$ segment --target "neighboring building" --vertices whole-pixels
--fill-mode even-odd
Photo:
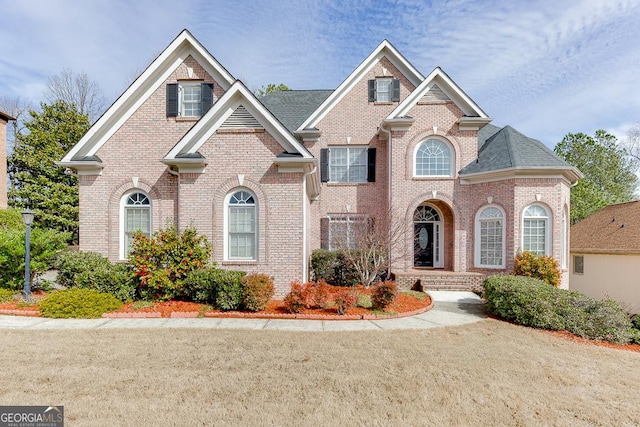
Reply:
[[[571,227],[571,251],[572,266],[570,278],[570,288],[595,298],[601,299],[608,297],[620,303],[631,313],[640,313],[640,200],[607,206]]]
[[[8,205],[7,196],[7,170],[6,131],[7,133],[6,126],[9,121],[16,120],[0,109],[0,209],[6,209]]]
[[[191,223],[213,243],[213,257],[220,267],[267,273],[274,276],[279,297],[286,293],[292,280],[307,280],[311,250],[351,244],[377,220],[390,216],[393,230],[400,230],[399,245],[394,245],[392,270],[402,288],[410,287],[419,278],[425,286],[453,289],[478,289],[484,275],[510,271],[517,251],[526,250],[554,256],[563,266],[563,285],[567,285],[569,187],[582,176],[577,169],[565,163],[539,141],[527,137],[512,128],[488,125],[492,119],[439,68],[424,77],[386,39],[334,90],[310,90],[275,92],[259,99],[231,75],[186,29],[167,47],[58,164],[76,171],[80,178],[80,249],[103,253],[113,260],[126,258],[132,232],[139,229],[149,234],[173,220],[181,230]]]

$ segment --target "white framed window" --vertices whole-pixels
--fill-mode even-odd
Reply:
[[[179,103],[179,115],[185,117],[198,117],[202,115],[202,86],[201,82],[180,82],[178,91]]]
[[[358,248],[359,244],[368,231],[369,227],[368,216],[361,214],[335,214],[329,215],[328,232],[328,250],[334,250],[348,248],[353,249]]]
[[[523,217],[522,236],[523,234],[522,247],[523,251],[527,251],[539,255],[551,255],[550,239],[551,237],[550,215],[547,209],[542,205],[538,204],[534,204],[529,206],[524,210]]]
[[[391,102],[392,98],[393,82],[393,78],[375,78],[376,86],[376,102]]]
[[[226,233],[225,258],[229,260],[257,260],[257,207],[256,198],[253,193],[246,189],[241,189],[228,194],[225,201],[226,209]]]
[[[121,201],[121,255],[121,259],[126,259],[131,250],[133,241],[133,234],[139,230],[147,237],[151,237],[152,224],[151,223],[151,201],[146,193],[139,191],[133,191],[124,195]]]
[[[368,147],[333,147],[329,149],[329,182],[345,182],[360,183],[368,181]]]
[[[421,177],[425,176],[444,177],[448,177],[453,176],[454,155],[452,146],[447,142],[437,139],[428,139],[417,145],[414,155],[414,176]]]
[[[491,205],[482,208],[476,215],[475,234],[475,261],[476,267],[489,268],[504,268],[505,264],[505,213],[500,207]]]

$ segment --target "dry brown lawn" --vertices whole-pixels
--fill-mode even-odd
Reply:
[[[552,425],[569,426],[594,425],[611,426],[640,425],[640,354],[572,342],[541,332],[491,319],[465,326],[416,331],[366,332],[294,332],[182,329],[84,330],[1,330],[0,405],[64,405],[66,426],[216,425],[223,426],[295,425],[300,426],[333,425],[381,426],[458,425],[527,426]]]

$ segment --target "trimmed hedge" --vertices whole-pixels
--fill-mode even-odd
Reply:
[[[549,285],[542,280],[520,276],[496,275],[487,278],[484,283],[485,295],[488,310],[495,315],[522,325],[551,330],[566,330],[582,337],[618,343],[626,343],[636,340],[640,332],[634,329],[630,319],[620,305],[611,300],[596,300],[574,291],[563,290]]]
[[[545,255],[537,255],[526,250],[525,252],[519,252],[516,256],[514,262],[513,274],[519,276],[523,276],[536,278],[542,280],[548,284],[558,287],[560,285],[561,277],[560,269],[558,263],[553,257]]]
[[[311,274],[314,281],[323,281],[335,286],[354,286],[359,284],[359,277],[357,272],[346,258],[343,252],[339,251],[332,251],[321,249],[312,251],[311,262]]]
[[[0,288],[0,302],[8,302],[13,300],[15,295],[17,294],[17,291],[9,289],[6,289]]]
[[[105,313],[119,309],[123,303],[117,299],[112,294],[104,293],[95,290],[74,288],[62,291],[55,291],[39,303],[39,311],[44,317],[57,318],[99,318]]]
[[[188,273],[184,281],[183,286],[185,297],[196,302],[210,304],[215,307],[224,310],[235,310],[240,308],[242,304],[242,285],[241,280],[247,273],[243,271],[226,270],[213,267],[202,269]]]
[[[242,305],[246,310],[253,311],[259,311],[265,309],[269,301],[273,296],[275,289],[273,278],[263,274],[254,273],[245,276],[241,278],[242,290]]]

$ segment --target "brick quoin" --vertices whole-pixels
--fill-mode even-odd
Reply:
[[[291,281],[303,279],[304,254],[321,247],[321,220],[331,214],[363,214],[375,219],[390,211],[393,223],[403,229],[401,244],[394,248],[392,270],[402,288],[410,288],[418,279],[434,288],[481,290],[484,275],[511,272],[515,256],[522,246],[522,212],[532,203],[544,204],[551,214],[552,255],[560,262],[563,245],[561,240],[562,216],[569,208],[569,184],[562,176],[522,177],[513,176],[487,182],[462,183],[457,171],[476,160],[478,153],[478,130],[460,130],[458,122],[465,114],[453,101],[417,102],[407,114],[415,120],[408,130],[391,132],[391,140],[379,138],[379,128],[384,119],[399,106],[399,102],[377,103],[368,101],[368,80],[381,76],[391,76],[400,80],[400,103],[417,88],[384,56],[373,65],[316,125],[322,134],[317,141],[304,143],[307,150],[319,161],[321,149],[349,145],[376,148],[376,181],[356,184],[322,183],[318,198],[303,198],[303,172],[280,173],[273,161],[284,149],[266,129],[217,129],[197,151],[208,160],[203,173],[181,172],[176,176],[161,160],[198,121],[166,116],[166,85],[187,78],[214,84],[214,104],[224,95],[222,82],[216,81],[194,57],[189,56],[140,105],[96,153],[105,165],[101,175],[80,175],[80,250],[99,252],[115,261],[121,259],[121,202],[127,192],[138,189],[149,195],[152,203],[152,230],[158,230],[170,222],[178,222],[181,229],[193,225],[212,242],[214,260],[219,267],[269,274],[275,278],[276,297],[282,297],[289,291]],[[258,226],[258,252],[256,261],[231,261],[224,258],[225,237],[224,224],[226,196],[240,188],[248,189],[256,195]],[[505,211],[505,267],[501,269],[476,268],[474,242],[476,213],[488,204],[500,206]],[[421,204],[430,204],[442,214],[443,268],[423,270],[413,268],[413,213]],[[449,178],[417,178],[413,176],[415,148],[422,142],[433,137],[447,141],[453,147],[455,158],[454,176]],[[564,269],[562,286],[567,287],[568,273]],[[307,248],[303,246],[306,222]]]

